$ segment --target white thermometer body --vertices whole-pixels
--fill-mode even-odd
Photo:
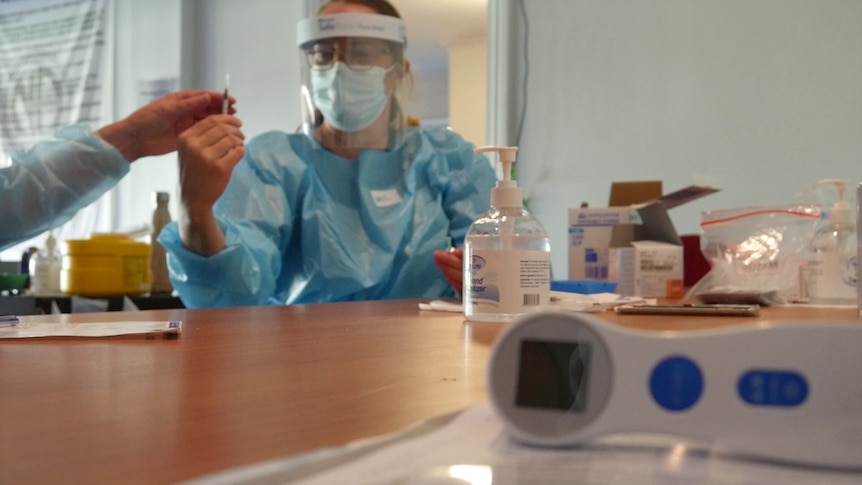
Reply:
[[[847,322],[764,322],[715,329],[678,332],[651,332],[628,329],[585,314],[533,313],[515,322],[501,334],[492,351],[487,384],[492,404],[516,440],[540,446],[565,446],[579,444],[599,436],[620,433],[662,433],[708,442],[714,451],[812,465],[862,469],[862,324]]]

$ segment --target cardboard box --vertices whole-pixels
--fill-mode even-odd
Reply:
[[[661,191],[660,184],[652,181],[613,183],[612,188],[612,201],[628,201],[651,197],[639,204],[620,207],[569,209],[568,233],[569,239],[569,280],[615,280],[620,282],[617,293],[632,296],[628,291],[646,291],[648,286],[653,289],[655,284],[634,285],[635,276],[647,277],[649,272],[635,271],[633,265],[630,270],[621,271],[624,258],[633,258],[631,264],[642,262],[636,267],[651,270],[653,276],[662,273],[664,266],[657,258],[667,256],[673,261],[678,253],[678,276],[674,267],[664,277],[670,290],[660,295],[636,295],[641,296],[675,298],[683,288],[683,262],[681,242],[667,213],[668,209],[715,192],[717,188],[695,185],[655,198],[656,190]],[[665,248],[651,260],[654,254],[649,244],[631,244],[640,241],[651,241],[662,242],[677,248]],[[614,262],[617,267],[611,279],[611,248],[618,250]],[[625,286],[628,281],[634,286]],[[625,247],[632,251],[621,251]]]
[[[631,206],[658,199],[663,195],[662,181],[634,181],[632,182],[613,182],[611,185],[609,201],[609,207]]]
[[[620,295],[662,298],[682,298],[684,294],[683,265],[683,250],[682,243],[671,221],[666,208],[662,203],[655,202],[637,208],[641,223],[619,224],[613,228],[608,254],[608,280],[618,282],[617,291]]]
[[[683,258],[682,247],[669,243],[644,240],[646,241],[633,241],[628,247],[611,248],[609,252],[609,280],[618,282],[616,293],[628,296],[635,296],[678,299],[683,297],[685,292],[683,278]]]
[[[569,209],[569,227],[568,231],[569,243],[569,280],[608,280],[608,252],[614,228],[617,224],[636,222],[632,221],[632,217],[637,217],[637,212],[630,207],[611,207],[607,208],[587,208]]]

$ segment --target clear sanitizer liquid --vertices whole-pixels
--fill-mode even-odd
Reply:
[[[500,181],[492,192],[491,209],[473,222],[465,238],[463,304],[465,317],[472,321],[508,322],[528,313],[540,310],[550,304],[550,245],[546,230],[538,220],[522,207],[522,192],[507,176],[512,172],[506,162],[514,162],[514,147],[487,147],[476,151],[500,151],[507,180]],[[513,150],[510,154],[501,150]]]
[[[465,257],[464,305],[465,317],[470,320],[506,322],[546,306],[550,299],[550,244],[544,227],[525,210],[518,208],[505,208],[498,210],[492,210],[474,222],[465,240]]]

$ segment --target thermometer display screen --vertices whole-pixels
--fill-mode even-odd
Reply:
[[[518,361],[518,374],[515,397],[515,405],[523,407],[554,409],[582,413],[586,410],[588,380],[592,347],[589,342],[570,342],[531,340],[522,340],[520,347],[520,353]]]

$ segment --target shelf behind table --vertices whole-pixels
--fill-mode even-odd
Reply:
[[[26,315],[47,314],[52,313],[52,303],[55,303],[61,313],[71,313],[73,296],[45,296],[23,295],[0,296],[0,314]],[[146,294],[142,295],[130,295],[126,297],[140,310],[181,309],[185,307],[180,298],[170,294]],[[107,301],[107,311],[123,311],[125,296],[106,296],[104,297],[86,297],[91,299]]]

